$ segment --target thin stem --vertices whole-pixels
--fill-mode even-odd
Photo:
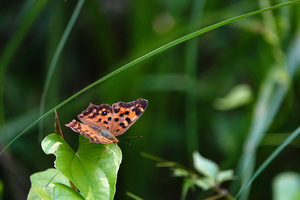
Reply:
[[[47,190],[46,189],[53,179],[58,175],[59,171],[57,171],[52,178],[51,178],[43,189],[43,190]]]

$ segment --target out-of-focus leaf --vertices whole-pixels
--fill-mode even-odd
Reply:
[[[211,188],[212,186],[210,182],[211,181],[205,178],[200,178],[196,180],[195,180],[194,184],[198,186],[204,190],[207,190]]]
[[[275,177],[272,184],[273,192],[273,199],[276,200],[295,200],[300,199],[300,175],[299,173],[291,172],[285,172],[280,174]]]
[[[198,152],[194,152],[193,155],[194,165],[195,169],[206,177],[212,179],[213,181],[217,180],[217,175],[219,171],[219,167],[212,161],[201,156]]]
[[[218,174],[217,179],[218,183],[220,183],[230,180],[234,179],[234,171],[232,170],[227,170],[223,171],[220,171]]]
[[[190,179],[186,179],[184,182],[182,192],[181,200],[184,200],[185,199],[187,194],[190,189],[195,189],[194,186],[194,180]]]
[[[179,168],[175,168],[174,170],[173,168],[173,175],[176,177],[188,177],[190,173],[183,169]]]
[[[232,88],[224,98],[219,98],[215,99],[214,104],[213,104],[216,109],[221,110],[228,110],[236,108],[247,104],[251,102],[253,98],[252,92],[250,87],[248,85],[244,84],[239,84]]]

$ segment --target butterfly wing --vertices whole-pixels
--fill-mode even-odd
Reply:
[[[114,136],[110,137],[111,138],[106,137],[101,133],[106,132],[110,132],[109,128],[110,128],[111,124],[112,114],[112,108],[107,104],[102,104],[99,106],[92,104],[90,104],[86,110],[82,111],[82,113],[78,115],[78,119],[80,119],[83,123],[83,124],[74,120],[70,123],[66,125],[66,126],[70,127],[73,131],[77,132],[86,137],[90,139],[90,142],[98,143],[107,144],[114,142]]]
[[[121,102],[116,103],[112,105],[112,117],[111,121],[110,132],[115,136],[121,135],[122,134],[127,130],[129,129],[131,125],[133,125],[138,118],[142,115],[147,107],[148,103],[148,101],[140,98],[135,101],[127,103]]]
[[[82,111],[82,113],[78,115],[78,119],[79,119],[85,124],[91,126],[95,129],[99,129],[100,132],[102,130],[109,131],[111,125],[112,113],[112,108],[107,104],[102,104],[99,106],[95,105],[90,103],[90,104],[86,110]]]
[[[86,137],[89,138],[89,141],[94,143],[98,143],[107,144],[114,142],[113,141],[98,134],[98,130],[93,128],[91,126],[84,124],[81,123],[76,121],[77,120],[74,120],[68,124],[66,124],[66,126],[71,128],[73,131],[77,132]]]

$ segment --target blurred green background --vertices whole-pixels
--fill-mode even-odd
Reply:
[[[124,193],[130,192],[144,199],[180,199],[183,182],[181,178],[172,177],[171,171],[166,168],[157,168],[154,161],[141,156],[140,151],[176,162],[193,169],[192,152],[196,150],[203,156],[216,162],[222,170],[242,168],[236,179],[223,185],[234,196],[239,188],[247,170],[244,166],[248,157],[254,170],[282,143],[285,138],[299,126],[300,111],[299,106],[300,83],[299,79],[300,47],[300,5],[296,4],[237,21],[208,32],[155,55],[108,79],[84,93],[57,110],[61,125],[67,124],[91,103],[99,105],[103,103],[112,104],[119,101],[130,102],[142,97],[150,102],[147,111],[123,136],[143,135],[142,139],[123,139],[133,145],[118,143],[123,152],[123,159],[119,172],[115,199],[132,199]],[[87,0],[84,4],[63,49],[52,77],[46,99],[44,113],[80,90],[129,62],[175,39],[202,28],[233,17],[288,1],[249,0],[235,1],[206,0],[172,1],[155,0],[145,1],[133,0],[129,1],[117,0]],[[2,148],[39,117],[39,107],[49,66],[59,42],[76,6],[77,1],[25,0],[27,1],[0,1],[0,144]],[[25,199],[30,187],[29,175],[53,167],[54,156],[46,156],[41,149],[39,134],[39,126],[35,126],[10,146],[0,157],[0,194],[3,199]],[[298,138],[282,152],[276,158],[254,182],[249,193],[249,199],[274,199],[273,179],[279,174],[288,171],[300,172],[300,142]],[[76,151],[79,135],[63,125],[63,133],[68,144]],[[54,132],[54,113],[43,120],[43,137]],[[188,194],[187,199],[202,199],[216,193],[197,188]]]

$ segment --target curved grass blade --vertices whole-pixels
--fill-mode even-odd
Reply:
[[[98,84],[115,75],[142,61],[163,51],[183,42],[209,31],[225,25],[232,22],[261,13],[267,11],[279,8],[285,6],[292,5],[300,2],[300,0],[296,0],[298,1],[292,1],[267,8],[256,11],[235,17],[221,22],[207,27],[194,32],[184,36],[171,42],[164,45],[136,59],[121,67],[110,73],[86,87],[70,97],[50,110],[30,125],[9,143],[5,147],[1,152],[0,155],[6,150],[6,148],[22,135],[41,120],[48,116],[50,114],[55,110],[56,110],[84,92]]]
[[[249,181],[245,184],[244,184],[237,194],[235,198],[237,199],[247,187],[249,187],[253,181],[257,178],[258,175],[262,173],[262,172],[280,152],[296,138],[300,133],[300,127],[298,127],[281,145],[268,157],[265,161],[257,170],[253,175]]]
[[[69,22],[66,28],[60,41],[53,57],[51,61],[49,69],[47,73],[46,80],[44,85],[43,92],[41,97],[40,110],[40,116],[42,116],[44,112],[44,108],[47,94],[52,76],[55,68],[57,64],[59,58],[61,54],[62,50],[71,31],[79,14],[85,0],[79,0],[76,6]],[[39,130],[39,138],[40,142],[42,139],[42,135],[43,123],[41,120]]]
[[[300,46],[300,33],[298,33],[295,38],[291,43],[286,54],[286,61],[278,66],[270,70],[266,79],[261,88],[255,108],[251,126],[248,137],[246,140],[244,145],[245,149],[237,167],[237,175],[242,179],[242,185],[246,184],[251,178],[254,172],[255,161],[256,155],[256,150],[275,116],[276,115],[287,92],[290,86],[291,80],[295,75],[300,66],[299,63],[300,60],[298,54],[294,54],[296,53]],[[230,189],[232,193],[238,192],[238,188],[240,188],[240,183],[236,182],[232,184],[231,189]],[[240,197],[240,199],[247,199],[250,191],[250,186],[243,193]]]

